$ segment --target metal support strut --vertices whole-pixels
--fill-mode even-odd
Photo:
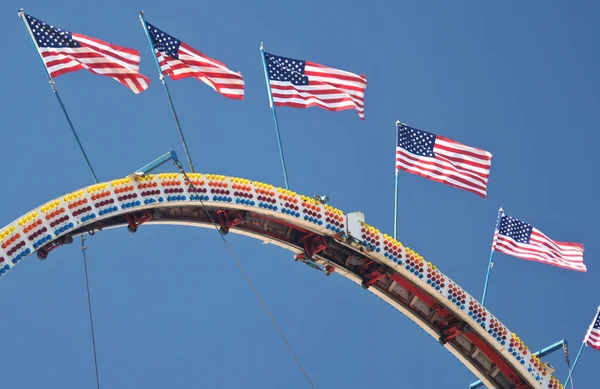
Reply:
[[[364,289],[368,289],[372,285],[387,275],[385,267],[381,266],[376,262],[371,260],[368,260],[356,269],[358,274],[362,274],[363,280],[361,285]]]
[[[327,243],[324,238],[320,235],[314,233],[310,233],[300,238],[300,240],[304,247],[307,257],[312,258],[316,254],[321,252],[327,248]]]
[[[146,165],[138,169],[131,175],[143,177],[151,171],[159,167],[170,160],[172,160],[175,165],[179,167],[178,162],[179,162],[175,151],[170,151]]]
[[[453,340],[460,335],[468,331],[469,331],[469,326],[465,323],[459,323],[448,328],[440,329],[441,336],[440,337],[440,343],[443,344]]]
[[[126,214],[125,217],[128,223],[127,229],[132,233],[136,232],[139,226],[150,220],[154,219],[154,214],[150,211],[145,211],[141,214]]]
[[[36,253],[37,257],[41,260],[45,260],[50,252],[63,245],[73,243],[73,237],[70,235],[64,235],[58,239],[38,249]]]
[[[243,222],[243,218],[240,212],[236,211],[220,210],[216,211],[217,220],[219,224],[219,229],[222,234],[227,234],[231,228],[236,226]]]

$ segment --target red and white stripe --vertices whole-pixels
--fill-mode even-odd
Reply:
[[[486,198],[488,180],[490,172],[492,154],[487,151],[465,145],[441,136],[437,135],[434,146],[435,159],[414,154],[401,147],[397,147],[396,154],[396,169],[404,170],[441,183],[467,190],[480,196]]]
[[[554,241],[535,228],[533,228],[529,244],[521,243],[500,233],[497,238],[495,249],[497,251],[523,259],[544,263],[563,268],[583,272],[587,271],[586,267],[583,261],[584,248],[582,244],[575,243]]]
[[[308,85],[294,85],[290,82],[285,82],[270,80],[273,102],[277,106],[286,106],[298,108],[305,108],[316,106],[331,111],[340,111],[350,109],[356,109],[360,118],[364,120],[364,95],[367,84],[365,76],[337,69],[306,61],[304,73],[309,79]]]
[[[54,48],[44,47],[38,48],[52,78],[63,74],[84,69],[99,75],[111,77],[129,88],[137,94],[148,88],[150,79],[139,73],[140,53],[136,50],[118,46],[93,38],[88,37],[80,34],[72,33],[72,39],[80,43],[82,47],[58,47]]]
[[[584,343],[589,346],[598,350],[600,350],[600,311],[598,311],[597,315],[592,323],[589,328],[584,339]]]
[[[179,59],[177,59],[167,56],[162,52],[155,49],[161,70],[165,74],[170,76],[174,80],[192,77],[204,82],[217,92],[224,96],[232,99],[243,100],[244,96],[244,82],[241,73],[232,71],[224,64],[203,54],[181,41],[178,53]]]

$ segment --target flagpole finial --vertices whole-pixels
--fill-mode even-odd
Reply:
[[[397,120],[396,123],[396,125],[402,124],[400,120]]]
[[[262,40],[260,43],[260,50],[264,50],[264,46]]]
[[[24,12],[23,13],[23,8],[20,8],[18,11],[18,16],[20,17],[22,16]]]

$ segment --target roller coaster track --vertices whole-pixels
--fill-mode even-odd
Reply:
[[[133,176],[90,186],[52,200],[37,208],[0,230],[0,278],[24,259],[35,252],[40,259],[46,259],[53,250],[73,241],[73,237],[87,233],[93,234],[104,229],[126,227],[133,233],[143,224],[168,224],[215,228],[210,219],[217,220],[222,233],[237,233],[271,243],[293,252],[295,258],[321,270],[326,274],[337,273],[360,285],[385,301],[412,320],[450,352],[490,389],[562,388],[559,382],[521,340],[474,298],[422,256],[366,223],[360,213],[348,214],[312,198],[266,184],[239,178],[191,173],[187,175],[192,185],[180,173],[166,173],[141,177]]]

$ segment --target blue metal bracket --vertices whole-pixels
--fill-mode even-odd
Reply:
[[[148,164],[137,170],[132,174],[134,175],[142,177],[149,173],[151,171],[157,168],[170,160],[174,161],[176,165],[181,166],[178,165],[179,161],[175,152],[176,151],[170,151]]]
[[[551,353],[560,349],[563,349],[563,347],[567,347],[568,343],[565,339],[562,340],[554,344],[543,349],[538,352],[533,354],[541,358]]]
[[[564,339],[551,345],[536,352],[532,354],[540,358],[552,353],[565,347],[567,347],[568,342]],[[477,381],[470,384],[469,389],[473,389],[481,387],[484,385],[481,381]]]

